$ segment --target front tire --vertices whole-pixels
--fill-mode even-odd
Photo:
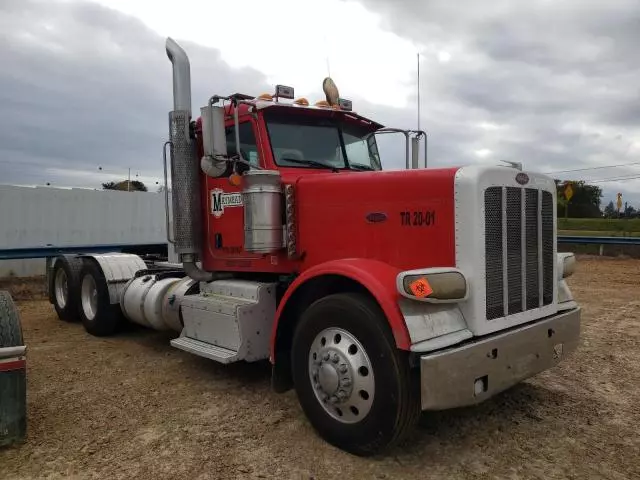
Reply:
[[[329,443],[357,455],[371,455],[400,442],[418,421],[420,412],[420,399],[419,382],[415,371],[410,368],[407,354],[397,349],[386,319],[377,304],[366,295],[349,293],[331,295],[314,302],[304,313],[294,333],[292,353],[293,379],[300,404],[313,427]]]
[[[86,260],[80,274],[80,288],[79,313],[82,322],[87,332],[95,336],[108,336],[114,334],[120,329],[123,317],[120,308],[119,304],[111,304],[107,282],[103,273],[99,266],[94,262]]]

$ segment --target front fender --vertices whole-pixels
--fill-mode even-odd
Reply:
[[[325,275],[339,275],[350,279],[360,284],[369,291],[378,303],[386,317],[398,348],[404,350],[409,350],[411,343],[409,334],[401,311],[398,304],[399,296],[396,287],[396,278],[400,270],[385,263],[375,260],[355,258],[349,259],[334,260],[317,265],[305,271],[294,280],[285,293],[276,311],[274,327],[271,336],[271,362],[275,361],[275,346],[278,327],[281,316],[288,302],[297,289],[313,278]]]

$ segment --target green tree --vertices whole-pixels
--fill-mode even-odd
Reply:
[[[601,204],[602,191],[600,187],[588,184],[583,181],[565,181],[555,180],[556,184],[558,197],[558,217],[564,217],[568,203],[568,216],[575,218],[596,218],[601,217],[600,202]],[[565,189],[568,183],[571,183],[573,194],[569,202],[566,203],[565,193]]]
[[[607,205],[604,210],[604,214],[606,218],[611,218],[616,216],[616,208],[613,201],[610,201]]]
[[[624,211],[624,216],[627,217],[633,217],[637,216],[638,212],[637,211],[634,207],[630,205],[626,205]]]
[[[103,189],[108,190],[131,191],[138,191],[147,192],[148,190],[146,186],[142,182],[135,180],[130,182],[125,180],[120,182],[107,182],[102,184]]]

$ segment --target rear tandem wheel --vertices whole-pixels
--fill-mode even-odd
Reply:
[[[59,318],[64,321],[73,322],[79,320],[79,281],[80,271],[83,265],[82,259],[70,256],[63,256],[56,259],[53,266],[49,285],[51,302],[52,302]]]
[[[114,334],[119,330],[123,323],[124,318],[119,304],[111,304],[110,299],[109,291],[106,279],[101,269],[97,263],[89,260],[85,261],[80,273],[79,314],[81,320],[87,332],[95,336],[106,336]]]

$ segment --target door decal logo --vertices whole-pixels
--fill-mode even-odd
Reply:
[[[224,191],[220,189],[213,189],[211,192],[211,213],[217,218],[222,216],[226,207],[234,207],[243,205],[242,198],[242,194],[237,192],[231,193],[224,193]]]

